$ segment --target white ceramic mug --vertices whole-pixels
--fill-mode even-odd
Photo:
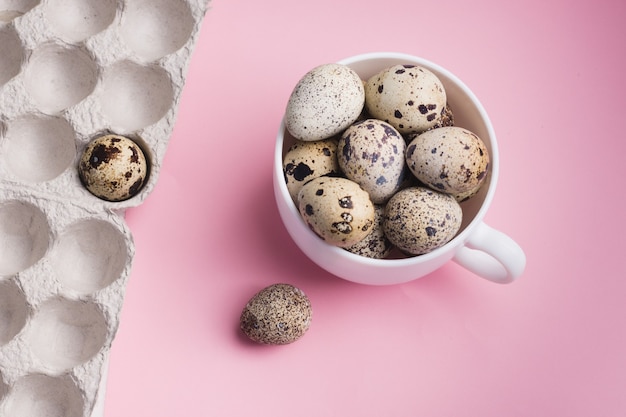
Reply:
[[[363,54],[345,59],[339,62],[352,68],[365,80],[387,67],[398,64],[411,64],[423,66],[435,73],[444,84],[456,126],[461,126],[477,134],[485,143],[490,153],[491,161],[488,177],[478,194],[461,204],[463,211],[463,222],[460,230],[454,238],[443,246],[423,255],[396,259],[372,259],[351,253],[341,248],[327,244],[311,231],[302,218],[288,191],[283,172],[283,156],[295,139],[285,130],[283,121],[277,134],[273,177],[275,197],[280,215],[287,230],[295,243],[313,262],[334,275],[353,282],[374,285],[386,285],[404,283],[424,276],[436,270],[451,259],[481,277],[497,283],[510,283],[521,275],[525,267],[526,257],[519,245],[507,235],[488,226],[483,219],[494,196],[499,169],[499,159],[496,138],[492,125],[482,105],[466,85],[447,70],[427,60],[406,54],[384,52]]]

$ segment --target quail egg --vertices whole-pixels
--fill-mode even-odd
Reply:
[[[375,119],[368,119],[355,123],[346,129],[339,140],[337,154],[339,166],[346,177],[359,184],[364,190],[368,192],[373,203],[378,204],[386,202],[399,188],[404,178],[405,168],[405,150],[406,144],[404,139],[396,129],[388,123]]]
[[[285,114],[285,128],[297,139],[308,141],[327,139],[341,132],[353,123],[362,113],[364,106],[365,96],[363,83],[358,74],[348,66],[335,63],[321,65],[312,69],[302,77],[293,90],[288,101]]]
[[[367,192],[362,189],[357,183],[342,177],[336,177],[324,176],[310,181],[303,186],[298,195],[298,206],[301,216],[312,231],[329,244],[341,247],[349,247],[364,239],[373,229],[375,216],[375,210]]]
[[[442,113],[446,112],[447,97],[443,84],[435,74],[422,66],[410,65],[394,65],[383,70],[368,79],[365,86],[366,108],[373,117],[387,122],[392,125],[402,134],[419,133],[425,131],[441,122]]]
[[[337,157],[337,139],[330,139],[315,141],[296,141],[289,149],[285,155],[283,161],[283,171],[288,190],[293,200],[296,201],[298,193],[302,185],[314,178],[330,174],[336,174],[340,172]]]
[[[412,255],[421,255],[432,251],[450,241],[460,229],[462,218],[462,211],[460,205],[453,196],[435,191],[425,187],[412,187],[401,190],[386,203],[383,221],[383,228],[386,236],[399,250]]]
[[[453,127],[443,127],[425,132],[415,137],[408,145],[406,151],[406,159],[409,169],[421,182],[438,191],[456,195],[463,195],[479,188],[486,178],[489,165],[489,156],[487,148],[481,139],[475,134],[464,128],[452,126]]]
[[[362,256],[375,259],[382,259],[387,257],[393,248],[393,246],[387,237],[385,236],[383,228],[384,205],[375,205],[375,219],[373,229],[364,239],[349,247],[345,248],[349,252]]]
[[[126,200],[138,194],[146,181],[148,173],[148,164],[144,153],[137,143],[126,137],[113,134],[109,134],[97,138],[91,141],[82,154],[78,167],[79,176],[86,189],[94,195],[106,201],[117,202]]]
[[[281,283],[268,286],[257,293],[248,301],[240,316],[240,328],[247,337],[256,342],[264,344],[281,345],[292,343],[300,338],[306,333],[310,326],[312,318],[312,307],[309,299],[302,290],[290,284]]]

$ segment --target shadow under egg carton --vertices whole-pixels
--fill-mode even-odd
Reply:
[[[155,186],[172,130],[190,59],[209,0],[0,0],[0,416],[62,415],[66,417],[100,416],[108,353],[119,324],[119,317],[134,254],[134,243],[123,217],[125,210],[141,204]],[[127,136],[137,142],[147,156],[150,174],[139,193],[125,201],[109,202],[94,196],[81,184],[77,165],[90,140],[107,133]]]

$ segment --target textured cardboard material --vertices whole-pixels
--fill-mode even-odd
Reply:
[[[190,59],[209,0],[24,0],[0,2],[0,416],[23,417],[38,415],[73,417],[94,417],[102,415],[108,356],[117,328],[135,250],[132,235],[124,221],[124,210],[141,204],[154,188],[172,130]],[[128,136],[138,142],[149,159],[150,175],[140,194],[121,202],[107,202],[92,195],[81,185],[76,165],[87,144],[97,136],[109,132]]]

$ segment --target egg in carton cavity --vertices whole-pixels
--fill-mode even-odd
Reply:
[[[124,221],[125,211],[142,203],[155,186],[173,126],[190,59],[209,0],[0,0],[0,416],[62,415],[66,417],[92,417],[101,415],[109,351],[116,332],[135,249],[131,233]],[[129,198],[114,202],[94,196],[82,183],[77,167],[86,148],[95,138],[107,134],[123,135],[137,143],[147,158],[148,175],[139,192]]]

